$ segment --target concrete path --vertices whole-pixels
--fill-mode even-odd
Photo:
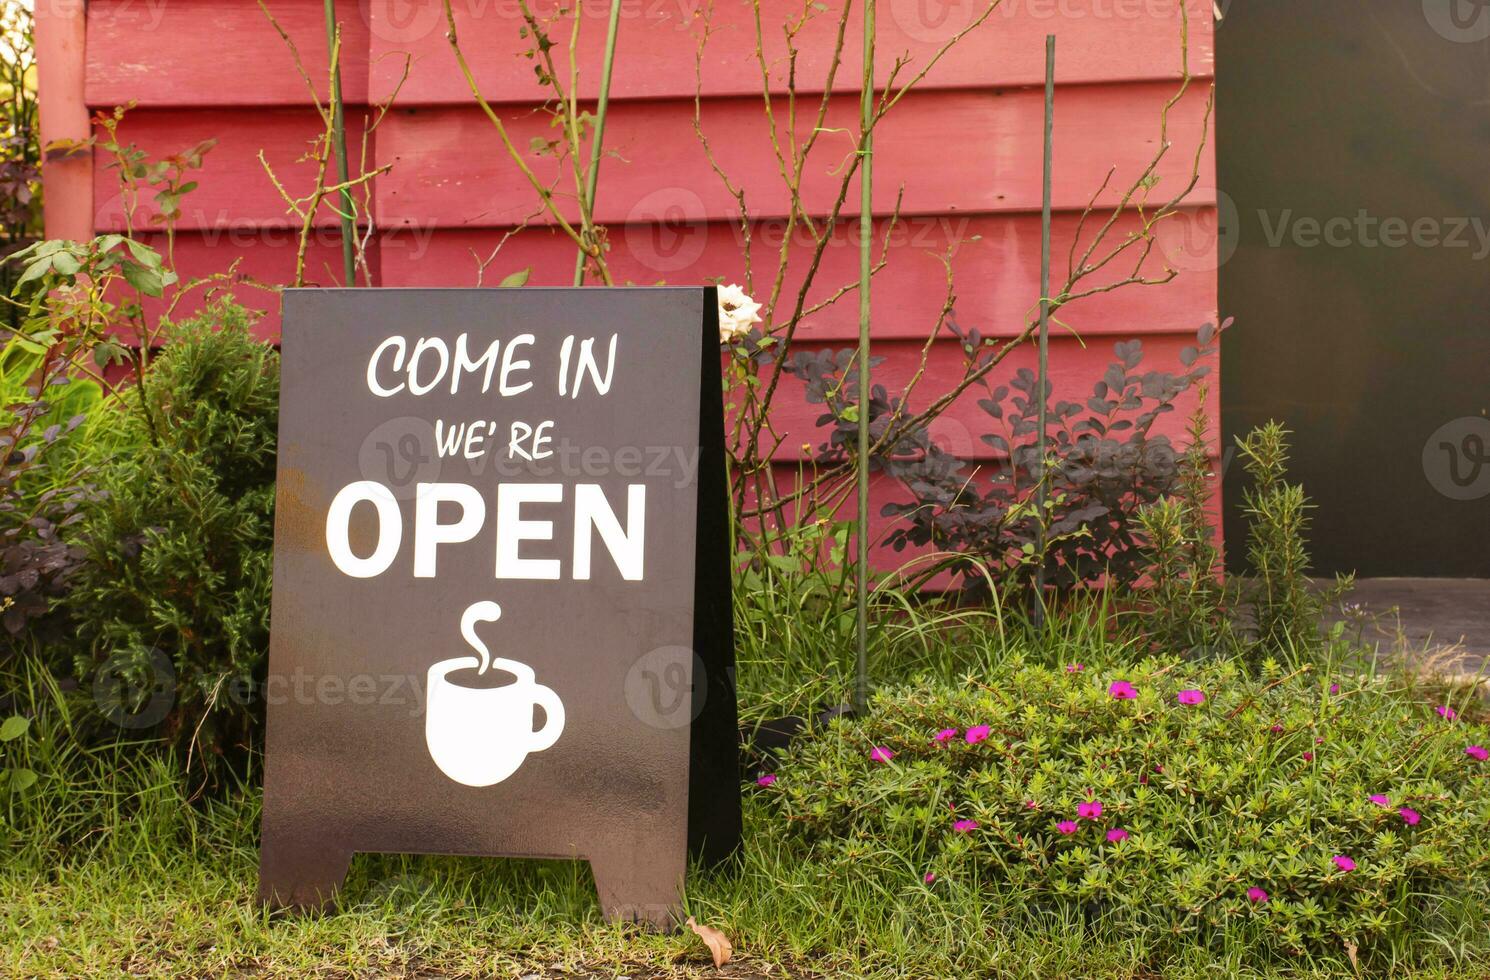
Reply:
[[[1385,651],[1404,647],[1416,655],[1441,653],[1458,656],[1458,672],[1475,673],[1490,656],[1490,579],[1375,578],[1357,580],[1354,590],[1343,599],[1346,604],[1358,604],[1371,619],[1362,636],[1366,642],[1378,642]]]

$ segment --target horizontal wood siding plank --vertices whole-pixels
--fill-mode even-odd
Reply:
[[[305,104],[308,96],[290,51],[252,0],[92,0],[88,5],[88,103],[107,108],[134,100],[142,106],[277,106]],[[1178,78],[1181,68],[1179,0],[1001,0],[989,18],[946,54],[922,83],[930,88],[996,88],[1034,85],[1043,81],[1043,37],[1058,35],[1057,79],[1063,84]],[[441,0],[341,0],[343,86],[349,102],[381,101],[394,92],[408,58],[411,72],[398,100],[403,104],[468,104],[471,97],[449,47]],[[691,98],[695,94],[697,47],[706,7],[704,0],[623,0],[612,94],[617,99]],[[518,0],[455,0],[460,39],[484,93],[492,102],[525,103],[543,98],[525,51]],[[884,80],[896,59],[906,59],[901,78],[915,75],[953,35],[967,27],[987,7],[979,0],[892,0],[880,7],[877,73]],[[707,97],[757,95],[763,88],[755,52],[754,6],[746,0],[722,0],[713,5],[710,40],[703,53],[702,93]],[[270,0],[275,18],[297,43],[307,73],[325,96],[327,52],[321,0]],[[814,94],[824,88],[842,0],[814,12],[798,32],[796,73],[798,92]],[[609,0],[584,0],[580,44],[580,97],[596,97]],[[782,26],[800,16],[805,5],[797,0],[762,0],[762,23],[774,91],[785,92],[788,64]],[[1200,78],[1213,71],[1211,0],[1189,0],[1189,70]],[[851,13],[836,90],[854,92],[862,73],[858,6]],[[567,25],[555,32],[561,72],[567,76]],[[534,9],[551,18],[560,0],[537,0]]]
[[[1070,337],[1052,337],[1050,351],[1051,404],[1065,399],[1084,403],[1114,357],[1109,340],[1084,345]],[[1007,434],[999,421],[988,416],[976,403],[988,394],[976,386],[956,401],[932,426],[932,436],[948,451],[966,460],[993,460],[1002,456],[982,441],[983,434]],[[807,403],[799,381],[784,379],[773,406],[772,423],[775,434],[783,438],[776,458],[793,460],[811,458],[825,441],[829,430],[817,425],[823,406]],[[910,410],[917,410],[954,388],[963,376],[963,354],[957,345],[944,341],[933,346],[924,374],[911,395]],[[872,373],[874,384],[883,384],[893,396],[899,393],[921,365],[921,344],[903,341],[876,341],[873,355],[885,359]],[[1141,338],[1145,355],[1140,369],[1182,373],[1180,350],[1195,341],[1175,334]],[[1162,415],[1152,431],[1169,436],[1178,445],[1184,444],[1185,419],[1196,403],[1194,390],[1177,400],[1175,411]],[[990,376],[990,386],[1007,383],[1021,367],[1035,370],[1037,351],[1028,343],[1011,354]],[[1219,419],[1219,386],[1213,369],[1207,396],[1207,409],[1213,420]],[[831,349],[847,349],[847,345],[836,345]]]
[[[902,482],[880,472],[870,477],[870,556],[872,565],[881,575],[902,571],[906,574],[915,574],[936,557],[936,549],[929,547],[908,547],[897,551],[886,542],[894,530],[907,528],[910,518],[903,516],[885,516],[881,511],[890,503],[911,503],[915,499]],[[851,493],[833,512],[788,504],[784,512],[790,521],[813,520],[826,517],[839,521],[852,521],[855,517],[854,497]],[[778,493],[784,497],[798,486],[802,472],[796,464],[780,463],[775,466],[773,474]],[[1219,480],[1213,482],[1214,491],[1206,508],[1218,545],[1221,541],[1221,489]],[[985,467],[970,474],[970,482],[985,491],[995,471]],[[959,583],[943,574],[928,584],[931,589],[955,588]]]
[[[904,185],[903,214],[1030,211],[1040,208],[1042,94],[1036,90],[1005,92],[938,92],[909,96],[887,116],[876,136],[875,213],[890,214]],[[431,221],[438,226],[507,226],[530,220],[536,196],[504,153],[493,126],[476,109],[394,110],[377,133],[378,161],[395,165],[378,183],[378,217],[383,226]],[[661,202],[677,202],[694,221],[737,215],[736,202],[712,168],[692,129],[692,102],[652,102],[615,106],[607,126],[607,147],[622,159],[607,161],[596,210],[602,224],[646,220]],[[1116,172],[1098,203],[1111,205],[1151,160],[1160,139],[1160,111],[1177,87],[1168,83],[1070,87],[1057,92],[1053,197],[1057,209],[1083,208],[1111,169]],[[746,98],[706,102],[701,121],[722,166],[741,190],[754,217],[786,215],[788,203],[760,103]],[[823,134],[803,176],[803,199],[811,214],[830,214],[839,179],[834,175],[850,153],[858,110],[856,97],[837,97],[825,126],[842,130]],[[1204,129],[1205,86],[1194,86],[1169,116],[1170,149],[1161,165],[1156,196],[1177,194],[1191,170]],[[547,117],[527,111],[507,115],[513,141],[526,151],[531,139],[551,139]],[[535,171],[572,205],[572,183],[551,155],[528,155]],[[1213,203],[1214,163],[1208,151],[1200,159],[1201,188],[1193,203]],[[857,193],[850,193],[841,214],[857,214]]]
[[[1063,84],[1178,78],[1182,68],[1179,0],[1001,0],[990,16],[944,55],[923,83],[935,88],[991,88],[1035,85],[1043,82],[1044,35],[1055,32],[1058,39],[1057,81]],[[699,88],[697,43],[708,7],[702,0],[623,0],[612,86],[613,98],[691,98]],[[405,103],[467,103],[471,97],[445,36],[446,26],[439,0],[409,3],[381,0],[371,3],[372,96],[383,99],[397,86],[405,52],[413,58],[410,77],[399,97]],[[517,0],[456,0],[454,6],[461,45],[485,96],[492,101],[526,102],[544,99],[518,32],[523,28]],[[905,59],[901,80],[915,76],[955,34],[969,27],[988,6],[980,0],[891,0],[879,7],[876,70],[883,82],[897,59]],[[703,49],[701,93],[706,97],[758,96],[763,87],[757,55],[753,4],[747,0],[720,0],[712,5],[709,40]],[[805,21],[797,36],[796,86],[800,93],[819,93],[825,88],[843,2],[837,0]],[[806,5],[798,0],[761,0],[764,52],[775,92],[787,92],[790,63],[782,26],[797,19]],[[609,0],[581,2],[580,97],[596,97]],[[1190,71],[1201,77],[1213,72],[1211,0],[1189,0]],[[862,76],[861,5],[852,6],[835,91],[856,91]],[[553,33],[558,71],[568,79],[567,22]],[[534,8],[550,17],[559,0],[539,0]]]
[[[260,229],[299,228],[300,220],[292,215],[258,158],[260,151],[288,192],[297,197],[311,193],[316,185],[316,165],[305,158],[323,127],[314,109],[274,109],[232,110],[197,109],[137,110],[127,114],[119,129],[120,139],[137,147],[156,160],[192,147],[204,139],[217,139],[217,145],[205,155],[203,168],[191,174],[200,186],[182,199],[178,229],[216,230],[221,238]],[[95,227],[101,231],[124,231],[128,197],[121,191],[117,171],[99,150],[94,175]],[[144,188],[137,201],[134,226],[149,229],[157,212],[150,188]],[[357,160],[364,117],[361,109],[348,113],[349,153]],[[323,203],[316,220],[321,227],[336,227],[340,220],[329,203]],[[328,182],[335,179],[334,162],[328,173]]]
[[[294,56],[254,0],[90,0],[87,6],[87,101],[92,106],[108,108],[134,101],[141,106],[298,106],[310,104],[309,89],[297,70]],[[321,0],[269,0],[269,8],[282,28],[294,39],[306,72],[323,100],[328,90],[329,60]],[[368,96],[370,32],[355,0],[343,0],[338,8],[342,32],[340,57],[344,96],[348,103],[365,103]]]
[[[1038,301],[1040,234],[1039,215],[966,215],[905,218],[891,232],[887,264],[876,276],[873,295],[877,338],[923,338],[939,316],[947,295],[943,257],[950,253],[957,321],[993,337],[1017,334]],[[1215,252],[1215,210],[1206,208],[1181,212],[1159,225],[1159,244],[1143,264],[1144,275],[1160,277],[1166,267],[1177,270],[1177,279],[1161,288],[1131,285],[1076,301],[1060,312],[1060,319],[1080,336],[1193,333],[1201,323],[1216,318]],[[510,229],[429,229],[412,226],[383,233],[381,286],[475,286],[480,262],[492,259],[480,281],[493,286],[507,274],[529,267],[531,285],[570,285],[575,248],[552,228],[529,228],[502,242]],[[740,227],[731,223],[688,223],[677,210],[662,208],[651,223],[609,228],[610,266],[618,282],[683,284],[722,280],[747,284]],[[858,335],[856,227],[840,225],[824,253],[804,308],[809,309],[849,286],[842,298],[805,319],[798,335],[803,339],[846,339]],[[753,296],[769,300],[785,223],[757,223],[752,229]],[[794,231],[787,276],[777,307],[791,311],[815,246],[804,232]],[[1063,279],[1078,215],[1057,214],[1052,228],[1056,281]],[[1093,276],[1090,285],[1108,285],[1127,275],[1140,254],[1135,246],[1131,262],[1117,262]],[[1130,213],[1108,235],[1113,248],[1139,225]],[[1082,242],[1091,241],[1096,222],[1088,221]],[[888,222],[879,219],[876,232],[882,242]]]

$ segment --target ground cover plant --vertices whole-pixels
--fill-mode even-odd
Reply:
[[[1140,641],[1076,616],[1042,636],[978,610],[900,616],[878,665],[886,682],[871,717],[821,728],[748,775],[746,843],[736,866],[696,876],[687,892],[687,912],[730,935],[740,976],[1474,976],[1490,967],[1483,914],[1488,764],[1473,749],[1490,739],[1472,704],[1412,689],[1393,676],[1292,664],[1250,680],[1236,664],[1141,660]],[[106,746],[78,749],[60,705],[38,690],[39,712],[17,758],[42,776],[35,788],[5,802],[18,833],[0,877],[0,973],[321,976],[627,976],[718,975],[692,934],[656,935],[602,922],[588,871],[580,864],[360,855],[333,915],[271,916],[254,904],[258,794],[250,778],[233,791],[193,802],[178,759]],[[740,676],[745,703],[778,713],[782,671],[799,678],[796,700],[809,704],[841,693],[852,662],[832,633],[799,616],[784,647],[781,633],[743,642]],[[1138,697],[1113,696],[1124,680]]]

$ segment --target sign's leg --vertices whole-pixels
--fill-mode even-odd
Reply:
[[[342,885],[350,865],[351,853],[331,847],[313,831],[286,837],[264,835],[261,845],[259,886],[259,901],[274,908],[319,909],[331,904]]]
[[[681,923],[681,892],[688,861],[681,847],[674,853],[664,854],[655,849],[625,848],[590,859],[601,907],[608,921],[634,922],[670,932]]]

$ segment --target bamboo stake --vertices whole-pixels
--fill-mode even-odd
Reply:
[[[336,63],[332,64],[330,102],[331,102],[333,138],[337,160],[338,182],[342,185],[340,211],[342,247],[344,267],[344,286],[355,286],[355,232],[353,216],[355,209],[351,193],[344,121],[344,113],[339,54]],[[324,0],[324,13],[328,50],[328,54],[338,52],[335,0]]]
[[[874,118],[874,68],[876,0],[865,0],[863,31],[863,78],[861,96],[860,152],[862,156],[861,171],[859,310],[858,368],[857,532],[856,579],[856,673],[854,699],[855,712],[862,714],[866,710],[868,697],[868,671],[867,658],[868,634],[869,488],[870,328],[872,257],[872,129]]]
[[[601,85],[598,98],[590,163],[586,181],[586,200],[580,204],[587,207],[592,228],[599,168],[602,157],[602,147],[615,49],[617,39],[621,0],[611,0],[602,69]],[[577,253],[573,284],[577,287],[584,283],[586,254],[581,248]],[[571,51],[571,57],[576,57],[576,52]]]

